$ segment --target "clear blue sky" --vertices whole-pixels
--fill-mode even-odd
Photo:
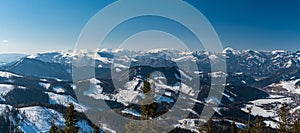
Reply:
[[[104,7],[113,2],[112,0],[79,0],[75,1],[67,0],[0,0],[0,53],[32,53],[59,50],[70,49],[74,48],[77,39],[82,29],[91,17]],[[185,0],[194,6],[206,16],[213,26],[218,34],[222,42],[224,47],[232,47],[238,49],[271,50],[278,49],[291,50],[293,51],[300,50],[300,0],[277,0],[273,1],[265,0],[200,0]],[[185,36],[189,38],[188,32]]]

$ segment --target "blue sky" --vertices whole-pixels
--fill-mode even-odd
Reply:
[[[92,16],[94,16],[100,9],[115,1],[109,0],[92,0],[88,1],[80,0],[76,1],[62,0],[0,0],[0,53],[31,53],[70,49],[74,48],[77,39],[82,29]],[[263,0],[229,0],[225,1],[221,0],[185,0],[195,7],[205,15],[214,27],[220,38],[224,47],[232,47],[238,49],[271,50],[277,49],[290,50],[300,50],[300,1],[296,0],[277,0],[273,1]],[[167,42],[166,45],[174,42],[171,37],[155,32],[141,35],[142,39],[137,39],[136,42],[140,43],[144,40],[146,45]],[[183,32],[185,38],[193,40],[191,36],[188,32]],[[123,37],[116,35],[108,43]],[[176,26],[175,22],[169,28],[165,28],[166,32],[172,30],[172,26]],[[136,43],[128,48],[138,47]],[[191,45],[194,45],[195,41],[191,41]],[[127,42],[135,42],[135,40],[130,40]],[[132,26],[128,29],[135,29]],[[147,34],[150,38],[145,38]],[[109,43],[105,46],[110,47]]]

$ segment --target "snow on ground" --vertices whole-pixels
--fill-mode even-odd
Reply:
[[[219,58],[219,57],[213,54],[211,55],[209,55],[209,59],[211,60],[215,60]]]
[[[55,86],[57,87],[53,87],[53,90],[57,93],[64,93],[66,91],[60,86]]]
[[[24,111],[25,113],[26,119],[24,124],[20,125],[20,129],[24,131],[24,132],[33,133],[44,132],[48,132],[51,126],[51,121],[54,120],[56,125],[63,125],[65,120],[64,121],[63,115],[54,110],[38,106],[36,106],[32,107],[20,108],[21,113],[22,112]]]
[[[5,104],[0,104],[0,113],[1,115],[4,111],[4,110],[6,107],[11,108],[13,106]]]
[[[14,89],[14,86],[12,85],[4,84],[0,84],[0,95],[4,96],[5,95],[9,92]]]
[[[151,49],[145,52],[148,53],[159,53],[164,52],[170,50],[166,48],[159,48],[155,49]]]
[[[134,110],[129,109],[126,109],[121,111],[123,114],[129,114],[134,116],[141,117],[141,114]]]
[[[242,83],[246,84],[246,81],[242,80]]]
[[[284,96],[280,95],[269,95],[268,99],[269,98],[284,98]]]
[[[184,129],[187,129],[193,132],[198,133],[199,133],[198,128],[200,126],[196,124],[196,121],[199,121],[204,123],[208,122],[204,119],[183,119],[178,121],[180,122],[178,123],[181,123],[174,126],[177,127]]]
[[[30,59],[34,59],[38,57],[38,55],[37,54],[33,54],[26,57],[26,58]]]
[[[202,71],[194,71],[194,74],[204,74],[204,72]]]
[[[124,89],[122,89],[115,95],[115,99],[117,99],[117,101],[127,105],[133,101],[138,96],[144,97],[142,96],[144,95],[139,94],[140,87],[143,86],[143,83],[140,84],[139,83],[139,79],[135,79],[131,81],[130,81],[125,84]],[[165,84],[161,82],[161,83],[153,81],[154,80],[149,80],[150,83],[156,82],[155,83],[156,90],[171,90],[175,92],[178,92],[179,90],[184,93],[188,95],[193,96],[195,95],[195,91],[190,87],[182,83],[181,85],[179,82],[179,84],[172,86],[165,85]],[[168,97],[159,97],[157,100],[161,102],[166,102],[170,103],[171,102],[175,102],[174,100]],[[169,92],[167,92],[166,95],[168,96],[173,95]],[[135,89],[138,84],[139,84],[139,85],[135,91]]]
[[[190,100],[196,103],[205,104],[203,102],[193,98],[189,98]]]
[[[47,79],[40,79],[40,81],[47,82]]]
[[[18,75],[8,72],[0,71],[0,77],[8,78],[13,77],[23,77],[19,75]]]
[[[0,84],[0,101],[4,101],[6,100],[2,97],[4,96],[12,90],[14,89],[14,86],[12,85],[4,84]]]
[[[244,108],[240,109],[243,111],[247,113],[248,112],[247,108],[252,108],[251,113],[251,114],[255,116],[258,115],[264,117],[273,117],[277,116],[276,111],[274,110],[266,110],[260,107],[255,106],[247,104]]]
[[[35,107],[30,107],[20,108],[20,111],[23,112],[24,110],[26,118],[24,121],[24,124],[19,125],[20,130],[21,130],[27,133],[44,133],[49,132],[51,126],[51,122],[55,122],[54,124],[59,126],[63,126],[65,121],[63,115],[60,113],[54,110],[38,106],[33,106]],[[77,123],[77,124],[80,128],[80,132],[93,132],[93,128],[88,124],[86,120],[82,120],[78,122]]]
[[[245,129],[246,127],[246,125],[242,123],[234,121],[228,119],[224,119],[224,121],[227,121],[231,123],[232,125],[233,121],[239,129]]]
[[[164,94],[167,96],[171,97],[172,95],[172,93],[170,92],[165,92]]]
[[[290,110],[290,113],[294,113],[295,111],[300,110],[300,106],[296,107]]]
[[[161,89],[168,89],[176,92],[180,90],[180,85],[180,83],[178,82],[179,85],[175,85],[173,87],[166,85],[162,83],[159,83],[155,82],[155,84],[156,88]]]
[[[90,89],[86,91],[84,91],[84,95],[87,96],[91,97],[98,100],[99,99],[107,100],[111,99],[107,96],[103,94],[102,95],[103,89],[103,88],[98,84],[102,82],[94,78],[92,79],[90,79],[90,84],[91,82]]]
[[[234,101],[234,98],[233,98],[227,94],[225,93],[223,93],[221,94],[227,98],[232,102]]]
[[[116,68],[115,70],[116,72],[120,72],[123,71],[119,68]]]
[[[176,59],[173,59],[174,62],[180,62],[187,61],[191,61],[196,62],[197,60],[197,58],[192,55],[187,55],[189,56],[183,56]]]
[[[138,91],[134,91],[135,87],[138,85],[139,81],[138,79],[133,79],[135,80],[130,81],[125,84],[124,89],[121,89],[118,94],[115,95],[115,97],[117,100],[117,101],[122,103],[126,105],[127,105],[133,101],[139,94],[139,92]]]
[[[300,79],[295,79],[297,80],[283,81],[279,82],[281,83],[275,84],[275,83],[270,85],[270,87],[281,87],[285,89],[289,92],[291,93],[300,94],[300,89],[298,89],[300,88],[296,89],[295,84],[300,81]]]
[[[220,115],[221,116],[222,116],[221,109],[222,108],[216,107],[212,107],[214,111]]]
[[[271,98],[267,99],[260,99],[252,101],[250,101],[251,105],[250,104],[246,104],[246,107],[242,108],[242,111],[247,112],[249,111],[246,109],[252,107],[252,115],[257,115],[265,117],[271,117],[275,118],[278,114],[277,115],[276,110],[280,108],[282,103],[289,103],[294,102],[290,99],[292,98]],[[269,104],[275,105],[275,107],[268,109],[264,109],[262,106],[266,105]],[[274,97],[279,97],[277,96],[271,96]]]
[[[192,88],[187,85],[182,83],[180,89],[180,91],[190,96],[195,96],[196,94],[196,93],[193,88]]]
[[[48,83],[41,82],[38,84],[46,89],[50,89],[48,88],[52,85],[49,83]]]
[[[75,108],[75,110],[80,111],[78,112],[83,112],[88,109],[85,109],[87,108],[83,106],[79,104],[78,104],[77,100],[72,97],[68,95],[66,95],[56,94],[51,92],[47,92],[45,93],[49,95],[49,102],[52,104],[57,104],[62,105],[68,107],[69,105],[69,103],[73,103]]]
[[[110,127],[109,125],[102,123],[100,125],[100,129],[104,130],[105,132],[112,133],[118,133],[116,131],[111,128]]]
[[[191,96],[195,96],[195,91],[192,89],[194,88],[192,88],[187,85],[183,83],[178,82],[173,86],[169,86],[162,83],[155,82],[155,87],[158,89],[168,89],[173,91],[176,92],[180,91],[183,92],[183,93]],[[151,79],[150,82],[151,84]]]
[[[273,121],[264,121],[264,122],[267,126],[271,126],[270,127],[275,129],[278,128],[278,123]]]
[[[261,106],[262,105],[266,104],[277,103],[277,102],[281,104],[284,103],[291,103],[292,102],[291,98],[275,98],[271,99],[272,98],[268,99],[260,99],[252,101],[249,101],[255,105]]]
[[[227,73],[220,71],[216,72],[209,73],[209,76],[215,78],[222,77],[226,77],[229,75]]]
[[[284,67],[286,68],[290,68],[292,65],[293,64],[291,60],[290,60],[286,63],[285,63]]]
[[[211,104],[216,104],[214,105],[220,104],[218,105],[222,104],[220,100],[215,97],[207,97],[209,98],[205,98],[205,102]]]
[[[190,112],[198,116],[200,115],[197,113],[197,112],[190,108],[186,108],[188,109],[181,109],[181,110]]]

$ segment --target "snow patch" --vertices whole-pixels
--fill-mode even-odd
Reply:
[[[120,111],[124,114],[129,114],[134,116],[141,117],[142,115],[136,111],[128,109],[127,109]]]
[[[107,96],[103,94],[102,95],[103,89],[100,85],[97,85],[102,82],[94,78],[92,79],[90,79],[90,84],[91,82],[89,90],[85,91],[84,90],[84,95],[87,96],[91,97],[98,100],[99,99],[105,100],[109,100],[110,98]]]
[[[48,83],[41,82],[38,84],[48,90],[51,85],[52,84]]]
[[[8,78],[13,77],[23,77],[19,75],[18,75],[8,72],[0,71],[0,77]]]
[[[267,120],[263,122],[267,125],[265,126],[270,126],[270,127],[275,129],[278,128],[278,123],[273,121],[269,121]]]
[[[2,97],[4,96],[8,93],[15,88],[13,85],[4,84],[0,84],[0,101],[4,101],[6,100]]]
[[[35,132],[48,132],[51,126],[51,120],[54,120],[56,125],[63,125],[65,120],[64,121],[63,115],[54,110],[38,106],[36,106],[32,107],[20,108],[21,113],[22,112],[24,111],[25,113],[26,119],[24,124],[20,125],[20,129],[24,131],[25,132],[30,132],[34,133]]]
[[[300,94],[300,89],[297,89],[295,85],[296,83],[300,81],[300,79],[295,79],[297,80],[283,81],[279,82],[281,83],[276,84],[272,84],[268,87],[282,87],[282,88],[287,90],[289,93]]]
[[[75,110],[80,111],[78,112],[83,112],[88,109],[85,108],[85,107],[77,103],[77,100],[72,97],[68,95],[64,95],[56,94],[51,92],[47,92],[45,93],[49,95],[49,100],[50,104],[57,104],[62,105],[68,107],[69,105],[69,103],[73,103],[75,108]]]
[[[205,98],[205,102],[210,104],[219,105],[221,104],[221,101],[215,97],[207,97],[209,98]]]
[[[64,93],[66,91],[60,86],[55,86],[57,87],[53,87],[53,90],[57,93]]]
[[[251,105],[249,105],[247,104],[244,108],[240,109],[243,111],[247,113],[248,113],[247,107],[248,108],[252,108],[251,113],[251,114],[255,116],[258,115],[264,117],[273,117],[277,116],[276,113],[276,111],[274,110],[266,110],[260,107],[255,106]]]

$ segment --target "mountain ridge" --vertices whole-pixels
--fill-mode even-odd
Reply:
[[[85,101],[78,100],[79,97],[85,97],[89,100],[103,100],[113,109],[125,116],[133,116],[137,117],[141,116],[137,102],[143,98],[141,91],[142,82],[146,80],[153,82],[157,88],[161,95],[155,99],[160,104],[166,104],[170,106],[179,99],[184,99],[185,103],[195,103],[194,107],[188,108],[183,108],[182,111],[189,113],[188,117],[179,121],[181,124],[179,127],[193,131],[196,129],[195,123],[202,121],[199,117],[204,105],[212,106],[219,103],[219,107],[211,108],[216,112],[213,117],[215,119],[226,119],[240,123],[247,119],[246,107],[254,107],[252,115],[260,114],[264,118],[266,123],[271,122],[277,123],[279,104],[287,101],[287,99],[296,103],[291,105],[291,112],[300,111],[298,107],[300,103],[295,102],[300,94],[296,87],[300,85],[300,52],[278,51],[259,51],[245,50],[239,51],[228,48],[218,53],[213,53],[202,51],[193,52],[169,50],[164,49],[147,52],[140,52],[125,50],[113,50],[103,49],[91,51],[92,50],[82,50],[75,54],[71,51],[49,52],[29,55],[18,60],[0,67],[0,103],[3,105],[15,106],[19,109],[24,110],[23,106],[42,106],[46,108],[54,106],[56,110],[66,106],[68,101],[74,102],[76,110],[83,112],[91,106]],[[83,74],[91,69],[95,69],[95,77],[87,77],[80,75],[84,78],[77,81],[72,81],[72,71],[75,69],[82,70]],[[211,78],[221,79],[226,77],[225,92],[219,92],[215,85],[211,85]],[[216,65],[223,61],[227,61],[227,71],[211,71],[210,65]],[[222,95],[223,99],[218,99],[214,97],[208,97],[210,90],[214,93]],[[199,89],[191,85],[199,79],[200,84]],[[117,81],[120,88],[115,88],[113,80]],[[39,132],[43,132],[49,129],[40,127]],[[197,97],[189,97],[193,93],[198,93]],[[189,65],[196,64],[197,71]],[[186,125],[184,121],[188,121],[195,124]],[[26,124],[29,125],[34,123],[31,118],[27,120],[32,122]],[[88,84],[88,89],[80,85]],[[113,78],[112,73],[120,76],[114,77]],[[28,113],[35,111],[30,109]],[[49,123],[43,122],[44,126]],[[241,123],[241,127],[246,126]],[[25,127],[20,127],[26,131]]]

